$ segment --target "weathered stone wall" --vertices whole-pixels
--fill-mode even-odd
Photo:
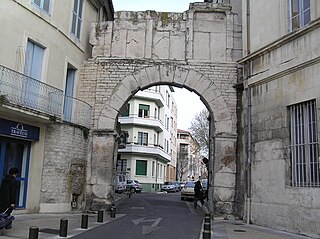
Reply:
[[[319,37],[319,19],[306,28],[282,38],[272,44],[261,49],[252,55],[252,75],[246,83],[247,91],[250,87],[252,102],[251,110],[252,120],[252,177],[251,218],[254,223],[266,226],[314,236],[318,238],[320,233],[319,220],[320,214],[319,187],[293,187],[291,181],[290,121],[289,106],[314,99],[316,100],[317,114],[317,123],[319,123],[319,114],[320,86],[319,82],[320,68],[320,48],[315,43]],[[248,159],[243,158],[243,163]],[[319,124],[318,127],[318,137],[319,135]]]
[[[153,85],[162,84],[184,87],[198,94],[208,109],[214,122],[212,127],[214,131],[211,137],[212,151],[210,155],[210,169],[214,176],[209,180],[216,182],[215,196],[210,189],[210,199],[216,201],[216,212],[231,214],[234,210],[237,129],[236,106],[237,96],[234,86],[237,82],[238,74],[238,67],[236,61],[241,55],[241,29],[237,15],[229,4],[195,3],[190,5],[190,9],[183,13],[157,13],[153,11],[139,12],[120,12],[116,13],[115,21],[98,24],[93,24],[90,41],[93,46],[93,58],[87,62],[81,73],[79,95],[93,106],[93,116],[92,127],[93,131],[92,150],[89,166],[87,198],[90,207],[95,208],[107,207],[113,203],[112,175],[115,161],[117,132],[116,128],[119,111],[138,90],[145,89]]]
[[[110,139],[114,139],[116,121],[119,110],[125,103],[138,89],[147,87],[158,83],[183,86],[193,90],[201,95],[209,110],[215,112],[215,128],[214,141],[216,144],[216,151],[213,155],[215,159],[215,175],[216,187],[214,199],[218,202],[216,205],[216,210],[221,213],[225,213],[229,214],[233,212],[236,161],[236,97],[234,85],[237,81],[237,65],[230,63],[205,63],[195,62],[191,63],[172,61],[129,60],[107,59],[96,59],[98,60],[88,62],[88,72],[84,67],[82,82],[82,86],[87,85],[87,88],[81,87],[81,94],[85,97],[87,92],[90,96],[92,89],[89,82],[93,85],[99,85],[95,93],[96,101],[94,105],[93,129],[98,134],[106,129],[110,135],[93,143],[93,156],[92,161],[99,161],[91,164],[93,173],[91,178],[92,188],[92,192],[91,196],[96,195],[112,195],[112,187],[105,187],[105,184],[112,185],[112,177],[106,178],[107,173],[103,175],[98,173],[98,169],[94,165],[106,165],[105,169],[113,170],[112,161],[114,146],[112,142],[106,144]],[[101,180],[101,189],[105,188],[108,191],[102,192],[97,189],[96,181]],[[94,65],[96,69],[95,73],[98,77],[95,79],[89,76]],[[103,203],[108,204],[112,203],[112,197]],[[129,79],[136,79],[136,83],[129,83]],[[211,82],[212,86],[210,88],[207,81]],[[97,142],[104,142],[104,147]],[[105,161],[109,157],[109,164]],[[133,89],[129,90],[130,84]],[[96,154],[102,155],[97,157]],[[180,75],[175,73],[180,72]],[[101,151],[99,154],[97,150]]]
[[[84,209],[84,193],[86,182],[86,164],[87,156],[88,140],[85,139],[83,130],[71,125],[57,123],[53,123],[47,126],[46,132],[45,149],[43,167],[40,200],[40,212],[65,212],[71,210],[71,205],[72,195],[76,195],[78,197],[77,202],[78,206],[77,209]]]

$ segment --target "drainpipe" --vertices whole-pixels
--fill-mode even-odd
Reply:
[[[251,112],[252,114],[251,92],[251,88],[248,83],[247,92],[247,124],[248,130],[247,141],[248,145],[247,150],[247,166],[246,170],[247,184],[246,190],[247,198],[246,196],[247,212],[247,224],[250,224],[251,214],[251,174],[252,152],[252,139],[251,141],[252,133],[252,117]],[[247,0],[246,3],[247,4],[246,9],[246,15],[247,27],[246,31],[247,43],[246,41],[247,47],[247,55],[251,54],[250,53],[250,0]],[[250,60],[247,64],[247,80],[249,80],[252,74],[252,63]]]

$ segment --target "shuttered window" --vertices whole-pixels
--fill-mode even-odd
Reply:
[[[137,160],[136,163],[136,175],[145,175],[146,177],[147,173],[147,161],[143,160]]]

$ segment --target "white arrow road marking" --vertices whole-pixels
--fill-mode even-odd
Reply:
[[[140,223],[150,222],[154,222],[149,226],[142,226],[142,235],[145,235],[150,233],[156,230],[160,229],[161,228],[156,226],[161,222],[162,218],[152,219],[138,218],[140,219],[132,220],[132,221],[136,226]]]

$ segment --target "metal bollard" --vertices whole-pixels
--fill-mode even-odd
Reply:
[[[87,229],[88,227],[88,215],[82,214],[81,223],[81,228],[83,229]]]
[[[29,229],[29,235],[28,239],[38,239],[39,228],[35,226],[31,226]]]
[[[208,217],[207,214],[204,219],[204,222],[207,223],[211,223],[211,219],[209,215]]]
[[[205,221],[204,225],[204,229],[203,227],[204,231],[211,231],[211,224],[210,223],[206,223]]]
[[[203,237],[201,238],[206,239],[211,239],[211,231],[208,231],[204,230],[203,233]]]
[[[103,212],[104,211],[100,210],[99,209],[98,214],[97,222],[102,223],[103,221]]]
[[[68,220],[64,218],[63,218],[61,219],[60,220],[60,225],[59,236],[62,237],[67,237],[68,224]]]
[[[116,216],[116,207],[114,206],[112,206],[110,210],[111,210],[110,214],[111,218],[115,218]]]

